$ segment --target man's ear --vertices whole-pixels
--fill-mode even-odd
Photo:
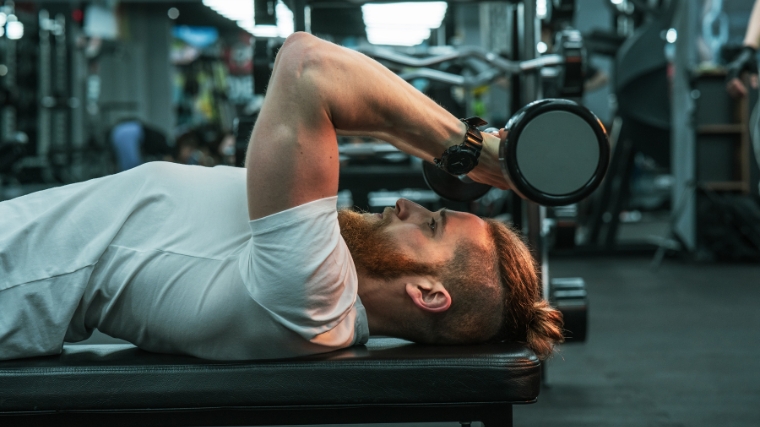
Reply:
[[[451,303],[451,299],[450,295],[441,282],[428,277],[415,276],[413,280],[408,281],[405,286],[405,290],[416,306],[425,311],[436,313],[444,312],[449,309]]]

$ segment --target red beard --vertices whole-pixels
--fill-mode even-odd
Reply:
[[[384,228],[392,221],[389,215],[377,222],[371,222],[362,215],[344,208],[337,213],[342,235],[349,249],[358,270],[372,277],[385,280],[390,280],[407,275],[421,275],[437,277],[439,272],[439,267],[415,261],[400,252],[393,243],[389,235],[384,232]]]

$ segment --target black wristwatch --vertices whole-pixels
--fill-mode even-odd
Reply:
[[[440,159],[434,158],[435,165],[442,170],[452,175],[462,175],[468,173],[477,166],[480,153],[482,149],[483,138],[481,133],[476,127],[487,125],[487,122],[478,117],[472,117],[459,120],[467,125],[467,131],[463,141],[461,144],[447,148],[442,154]]]

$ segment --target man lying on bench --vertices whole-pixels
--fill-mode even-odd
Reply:
[[[245,169],[226,167],[205,168],[153,162],[119,174],[43,191],[0,203],[0,360],[61,353],[63,343],[85,340],[95,328],[152,352],[177,353],[218,360],[277,358],[319,353],[364,343],[370,333],[403,338],[422,343],[460,344],[502,340],[523,342],[543,358],[550,354],[554,343],[561,340],[561,314],[540,298],[535,262],[518,236],[503,224],[466,213],[443,210],[433,213],[405,199],[377,214],[336,211],[339,165],[336,135],[368,135],[387,141],[404,151],[429,161],[479,135],[477,130],[452,115],[378,63],[358,53],[300,32],[289,37],[277,56],[266,99],[250,140]],[[503,188],[507,187],[499,167],[497,150],[501,135],[485,133],[478,166],[468,174],[474,180]]]

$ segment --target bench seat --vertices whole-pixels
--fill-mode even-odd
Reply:
[[[535,402],[540,386],[540,362],[532,352],[516,344],[493,344],[474,346],[426,346],[388,338],[373,338],[366,345],[309,357],[260,361],[218,362],[190,357],[149,353],[128,345],[66,345],[61,355],[0,362],[0,425],[60,424],[93,425],[261,425],[441,421],[482,421],[488,424],[511,425],[511,404]]]

